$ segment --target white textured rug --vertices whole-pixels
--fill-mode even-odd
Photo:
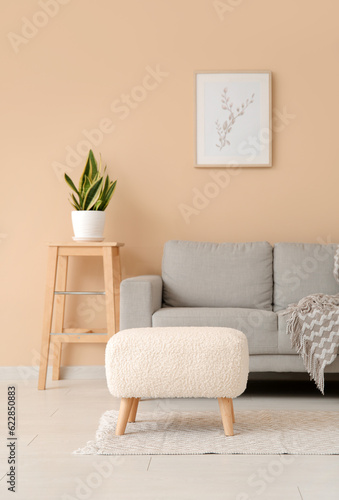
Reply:
[[[278,411],[268,410],[237,411],[233,437],[224,436],[220,413],[216,412],[138,412],[136,422],[127,424],[125,435],[118,437],[114,435],[118,411],[107,411],[101,417],[95,440],[88,442],[84,448],[78,449],[73,453],[80,454],[131,455],[159,455],[226,454],[265,454],[330,455],[339,454],[339,412]]]

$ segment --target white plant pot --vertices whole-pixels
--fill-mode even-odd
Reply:
[[[103,236],[105,220],[105,211],[72,211],[72,222],[74,234],[74,239],[83,241],[87,240],[91,241],[96,240],[103,240]]]

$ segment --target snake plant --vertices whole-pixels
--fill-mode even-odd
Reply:
[[[118,180],[110,181],[108,173],[105,178],[106,169],[107,167],[104,168],[103,173],[101,173],[101,158],[100,156],[99,169],[92,150],[90,150],[88,156],[84,170],[80,178],[78,190],[69,176],[65,172],[65,178],[66,182],[75,193],[75,196],[72,192],[70,202],[77,211],[86,211],[90,210],[99,211],[104,211],[107,207],[111,199]]]

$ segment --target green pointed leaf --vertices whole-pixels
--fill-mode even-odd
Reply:
[[[92,150],[89,151],[89,156],[88,156],[90,164],[91,169],[90,171],[91,175],[89,177],[92,181],[98,172],[97,163]]]
[[[76,206],[74,206],[76,205],[72,203],[70,199],[69,201],[71,205],[72,205],[75,210],[78,210]]]
[[[91,185],[93,185],[98,179],[102,178],[102,177],[98,171],[92,178],[91,181]]]
[[[102,162],[101,153],[99,156],[99,166],[98,171],[100,174],[101,176]]]
[[[87,160],[85,166],[85,167],[79,181],[79,192],[82,192],[85,176],[89,177],[90,173],[90,168],[91,170],[90,163],[90,154],[88,154]]]
[[[101,178],[92,185],[85,196],[83,206],[84,204],[84,210],[91,210],[91,209],[95,204],[97,200],[100,193],[100,190],[102,185],[103,179]]]
[[[66,182],[71,188],[74,191],[78,194],[79,194],[78,191],[75,186],[73,182],[69,176],[65,173],[64,175]]]
[[[70,200],[70,202],[74,207],[77,210],[81,210],[81,207],[75,197],[73,193],[71,195],[73,202]]]
[[[105,197],[102,201],[102,203],[99,208],[99,210],[104,211],[107,207],[113,195],[115,188],[116,188],[117,180],[113,182],[112,182],[109,187]]]
[[[88,190],[90,189],[91,185],[89,178],[85,174],[83,184],[83,188],[81,192],[82,196],[85,196]]]
[[[79,194],[79,206],[81,207],[80,210],[84,210],[83,205],[84,200],[83,195],[82,196],[80,192]]]
[[[103,185],[102,191],[100,195],[100,199],[103,200],[105,199],[109,186],[110,182],[109,181],[109,177],[107,176],[105,180],[104,187]]]

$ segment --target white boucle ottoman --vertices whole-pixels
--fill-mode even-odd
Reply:
[[[121,402],[116,430],[116,435],[124,434],[127,422],[134,422],[140,398],[218,398],[225,434],[233,435],[234,412],[232,399],[242,394],[246,387],[248,375],[249,359],[247,339],[243,333],[234,329],[218,327],[160,327],[156,328],[140,328],[124,330],[114,335],[107,343],[105,361],[107,383],[110,392],[113,396],[121,398]]]

